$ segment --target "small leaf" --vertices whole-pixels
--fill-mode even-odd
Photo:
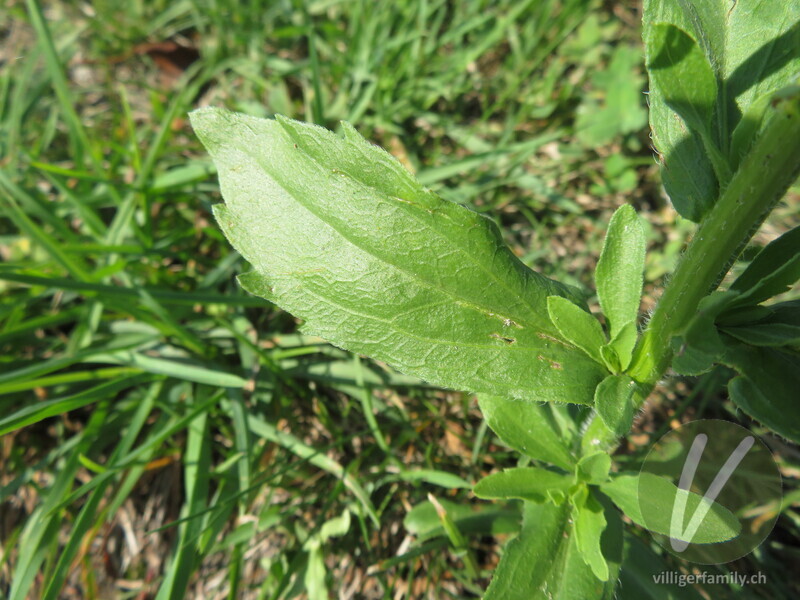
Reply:
[[[765,425],[780,435],[800,444],[800,411],[798,411],[798,390],[800,390],[800,355],[773,348],[759,348],[738,343],[731,341],[727,346],[722,362],[738,371],[741,375],[731,380],[728,385],[730,397],[734,404],[749,416]]]
[[[433,494],[428,493],[428,500],[435,509],[438,518],[446,535],[454,549],[459,550],[463,549],[467,547],[467,543],[466,539],[453,518],[449,513],[446,507],[439,502]]]
[[[519,531],[519,511],[483,502],[475,507],[442,499],[438,499],[439,504],[445,508],[448,514],[462,532],[479,535],[493,535],[515,533]],[[431,502],[426,500],[412,508],[404,519],[403,523],[406,530],[417,538],[420,543],[436,537],[447,536],[435,507]]]
[[[585,563],[589,566],[597,578],[602,581],[607,581],[609,577],[609,568],[601,549],[601,537],[607,525],[603,507],[590,492],[582,504],[574,508],[573,515],[576,543]]]
[[[606,426],[618,437],[626,435],[631,429],[633,418],[633,409],[632,398],[636,388],[636,382],[626,375],[610,375],[599,384],[595,393],[595,409]]]
[[[708,371],[718,360],[724,350],[724,346],[719,336],[716,324],[717,317],[726,310],[739,297],[739,292],[730,290],[723,292],[715,292],[702,299],[698,305],[697,313],[688,324],[683,334],[671,340],[673,355],[672,367],[676,372],[687,375],[696,375]]]
[[[772,309],[762,305],[748,306],[726,310],[717,316],[716,322],[722,327],[729,327],[746,326],[751,324],[760,322],[772,315]]]
[[[579,350],[562,342],[547,313],[546,297],[556,295],[582,302],[578,291],[527,269],[504,244],[493,221],[428,191],[390,155],[361,138],[350,125],[343,125],[342,137],[316,126],[278,117],[272,121],[206,107],[191,113],[191,124],[215,161],[225,202],[213,211],[228,240],[255,268],[240,281],[251,290],[305,321],[304,328],[343,348],[387,362],[401,371],[439,386],[483,393],[495,393],[528,401],[551,401],[589,404],[605,369]]]
[[[741,295],[735,300],[731,302],[731,307],[760,304],[762,302],[787,291],[800,279],[800,225],[774,240],[762,249],[741,275],[734,282],[730,287],[731,290],[738,291]]]
[[[579,480],[592,484],[600,484],[608,481],[611,464],[611,458],[609,454],[601,451],[582,457],[577,466],[576,473]]]
[[[332,537],[340,537],[344,535],[349,531],[351,521],[349,509],[345,509],[342,515],[328,520],[322,526],[317,537],[320,542],[324,542]]]
[[[717,362],[720,356],[720,351],[707,352],[687,344],[686,340],[681,336],[674,336],[670,342],[672,353],[672,369],[678,374],[690,376],[697,376],[709,372]]]
[[[549,493],[557,492],[565,495],[573,482],[570,476],[539,468],[531,467],[510,468],[490,475],[481,480],[474,486],[473,493],[478,497],[484,499],[521,499],[536,503],[547,502],[550,498]]]
[[[590,314],[563,297],[557,296],[549,296],[547,300],[548,315],[565,340],[581,349],[589,356],[599,363],[604,364],[600,353],[600,347],[606,343],[606,339],[599,321]]]
[[[611,339],[628,323],[637,319],[642,290],[646,243],[645,233],[640,218],[631,205],[623,205],[614,214],[611,219],[595,274],[595,280],[600,304],[609,324]]]
[[[620,366],[620,371],[625,371],[630,364],[635,346],[638,336],[637,326],[635,321],[630,321],[623,326],[609,343],[610,347],[614,349]]]
[[[751,326],[722,328],[722,331],[741,341],[751,345],[769,347],[800,346],[800,325],[785,323],[759,323]]]
[[[685,514],[686,520],[690,519],[701,502],[705,502],[703,497],[692,492],[681,491],[667,479],[644,472],[637,476],[623,475],[616,478],[611,482],[601,485],[600,489],[634,522],[651,531],[665,535],[670,535],[672,514],[676,496],[679,492],[687,494]],[[714,502],[691,540],[683,540],[697,544],[716,543],[728,540],[737,536],[741,530],[741,526],[735,515],[718,503]]]
[[[755,346],[778,347],[800,347],[800,300],[795,300],[763,306],[747,307],[724,313],[717,320],[721,323],[720,330],[742,341]]]
[[[326,568],[324,562],[324,555],[322,551],[321,545],[317,539],[313,538],[308,548],[307,564],[303,576],[303,581],[307,594],[308,600],[324,600],[329,598],[329,593],[326,583]]]
[[[441,487],[449,489],[467,488],[471,487],[470,483],[457,475],[440,470],[430,469],[414,469],[402,471],[399,475],[399,478],[405,481],[423,481]]]
[[[489,426],[506,445],[531,458],[555,465],[569,471],[573,469],[575,460],[565,443],[563,437],[557,431],[548,414],[550,407],[518,401],[491,395],[481,394],[478,398],[479,407]]]
[[[622,370],[621,362],[614,347],[610,344],[606,344],[600,348],[600,352],[607,369],[612,373],[620,373]]]

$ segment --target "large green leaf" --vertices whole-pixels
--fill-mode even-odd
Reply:
[[[575,459],[550,412],[552,406],[533,404],[485,394],[480,394],[478,400],[480,409],[489,426],[498,436],[502,442],[526,456],[538,460],[558,466],[570,472],[575,464]]]
[[[680,490],[668,479],[644,472],[637,476],[627,475],[619,476],[609,483],[603,484],[599,487],[632,521],[656,533],[671,535],[670,525],[676,497]],[[741,530],[741,526],[734,514],[718,503],[713,502],[692,539],[687,541],[698,544],[715,543],[735,538]],[[706,500],[696,493],[683,491],[687,497],[686,501],[684,529],[700,504]]]
[[[672,24],[654,24],[648,31],[647,46],[653,50],[648,64],[648,68],[653,87],[659,90],[667,106],[678,114],[692,131],[699,136],[713,165],[714,157],[710,155],[709,150],[718,152],[712,139],[712,118],[718,93],[715,75],[706,57],[695,40],[682,30]]]
[[[600,599],[613,597],[619,561],[610,565],[608,581],[604,583],[595,577],[591,569],[584,561],[578,547],[574,530],[570,522],[571,508],[567,502],[558,507],[550,503],[540,504],[524,502],[523,526],[519,535],[507,544],[490,586],[483,600],[549,600]],[[619,527],[608,527],[609,536],[619,536]],[[609,545],[604,538],[601,543],[604,548]]]
[[[696,132],[710,133],[710,127],[717,97],[717,84],[714,73],[706,57],[695,40],[682,30],[672,24],[654,24],[648,31],[650,37],[647,41],[653,51],[648,67],[654,85],[662,92],[664,101]]]
[[[663,158],[662,179],[675,208],[685,217],[698,222],[714,203],[720,184],[709,159],[699,132],[692,130],[692,124],[683,119],[667,99],[676,90],[665,88],[666,82],[653,75],[650,66],[660,54],[663,59],[664,40],[654,33],[656,28],[670,24],[690,38],[703,54],[714,75],[718,92],[711,123],[711,136],[719,151],[734,168],[758,131],[766,103],[763,99],[782,87],[792,84],[800,69],[800,2],[765,2],[755,0],[645,0],[643,21],[647,63],[650,71],[649,106],[654,145]],[[706,99],[709,84],[706,72],[702,77]],[[731,144],[734,130],[741,136]],[[701,79],[695,77],[689,83],[696,86]],[[692,46],[683,39],[684,51]]]
[[[231,243],[255,268],[239,280],[245,289],[267,299],[305,321],[305,329],[351,351],[371,356],[437,385],[477,392],[497,393],[526,400],[591,403],[594,388],[603,375],[603,368],[564,340],[547,316],[546,297],[558,294],[580,303],[578,292],[529,270],[503,244],[499,231],[489,219],[425,190],[392,156],[367,142],[345,123],[341,137],[319,127],[282,118],[267,120],[210,108],[191,113],[192,125],[216,162],[225,204],[215,206],[215,216]]]

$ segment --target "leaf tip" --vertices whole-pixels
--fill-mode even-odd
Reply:
[[[219,139],[226,129],[220,124],[229,119],[230,111],[219,107],[208,106],[199,108],[188,113],[190,123],[193,130],[205,147],[209,150],[218,143]]]

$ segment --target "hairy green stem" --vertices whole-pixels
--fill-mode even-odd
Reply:
[[[795,91],[792,95],[776,102],[772,116],[713,207],[701,223],[668,284],[636,349],[629,375],[641,384],[633,399],[635,410],[640,407],[671,365],[672,353],[669,340],[682,332],[696,313],[699,302],[715,289],[754,233],[800,174],[800,91]],[[596,419],[586,431],[584,447],[600,449],[614,445],[614,436]]]

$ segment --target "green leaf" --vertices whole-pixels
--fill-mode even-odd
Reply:
[[[714,73],[707,59],[695,41],[685,32],[672,24],[654,24],[649,28],[646,42],[652,49],[647,65],[653,85],[661,90],[664,100],[688,125],[698,133],[709,134],[712,117],[717,97],[717,84]]]
[[[457,524],[448,511],[446,507],[439,502],[430,492],[428,496],[429,501],[435,509],[443,529],[453,551],[454,555],[461,558],[468,576],[472,578],[478,577],[478,568],[473,555],[469,548],[467,539],[459,528]]]
[[[519,511],[492,504],[482,503],[474,507],[438,498],[438,503],[445,508],[449,516],[462,532],[476,535],[498,535],[518,532],[520,527],[519,516]],[[437,512],[437,508],[429,501],[424,501],[411,509],[403,521],[404,526],[408,532],[416,536],[418,542],[423,542],[436,537],[446,536],[442,522]]]
[[[558,294],[580,302],[578,292],[529,270],[509,251],[492,221],[455,203],[446,201],[421,186],[394,158],[360,137],[350,125],[343,125],[343,135],[280,117],[272,121],[210,108],[191,113],[193,127],[215,160],[226,205],[216,205],[215,216],[230,242],[256,269],[240,279],[244,287],[305,321],[305,330],[325,338],[337,346],[387,362],[402,371],[441,386],[477,392],[497,393],[529,401],[590,403],[594,389],[604,370],[579,350],[562,342],[547,314],[546,297]]]
[[[579,460],[576,470],[577,477],[580,481],[584,481],[591,484],[600,484],[608,481],[611,464],[611,458],[608,453],[601,451],[583,457]]]
[[[646,243],[645,233],[640,218],[631,205],[622,205],[614,214],[611,219],[596,270],[595,279],[599,301],[608,322],[611,337],[614,338],[626,324],[637,319],[642,290]]]
[[[738,307],[748,305],[755,305],[787,291],[800,279],[800,225],[774,240],[762,249],[739,277],[735,280],[729,289],[741,292],[740,296],[731,302],[731,307]]]
[[[729,165],[712,138],[711,122],[717,98],[717,84],[714,73],[707,59],[694,39],[681,29],[671,24],[655,24],[648,28],[646,43],[651,50],[647,64],[652,86],[659,91],[664,101],[700,139],[715,171],[718,180],[728,181],[731,174]]]
[[[537,504],[525,502],[523,508],[523,526],[519,535],[508,543],[483,600],[561,600],[613,598],[616,572],[604,583],[596,578],[590,567],[586,565],[578,548],[573,528],[569,523],[571,511],[569,505]]]
[[[468,488],[473,487],[467,481],[455,474],[439,470],[431,469],[413,469],[401,471],[398,476],[401,480],[414,482],[423,481],[441,487],[449,489]]]
[[[592,493],[588,493],[580,505],[576,506],[573,511],[573,518],[576,542],[578,549],[582,556],[584,561],[591,569],[597,578],[602,581],[609,581],[609,568],[601,549],[601,536],[607,525],[603,507]]]
[[[766,114],[771,102],[775,99],[775,92],[770,92],[757,99],[749,106],[739,122],[736,126],[731,136],[730,155],[731,166],[734,170],[738,167],[740,160],[744,157],[754,141]]]
[[[633,409],[632,398],[636,388],[636,382],[626,375],[610,375],[597,386],[595,393],[595,409],[605,425],[618,437],[622,437],[628,433],[632,425],[633,417]]]
[[[565,498],[568,490],[573,483],[572,476],[557,473],[544,469],[532,467],[521,467],[508,469],[491,474],[478,482],[473,489],[473,493],[478,497],[484,499],[521,499],[537,503],[545,502],[552,499]]]
[[[612,373],[618,373],[622,370],[621,361],[614,347],[610,344],[605,344],[600,349],[600,353],[608,370]]]
[[[800,347],[800,324],[786,323],[759,323],[750,326],[738,327],[722,328],[722,331],[741,341],[754,346],[777,347],[791,346]]]
[[[512,400],[496,396],[481,394],[478,398],[479,407],[490,428],[494,431],[503,443],[528,457],[558,466],[571,472],[575,464],[575,459],[551,419],[548,406]]]
[[[546,299],[549,317],[564,339],[582,350],[589,356],[599,363],[604,364],[599,348],[607,342],[599,321],[587,312],[561,296],[551,296]]]
[[[609,346],[615,351],[620,366],[620,370],[624,371],[630,364],[635,346],[638,336],[637,326],[635,321],[630,321],[621,327],[613,339],[609,342]]]
[[[716,323],[717,317],[726,310],[739,296],[738,292],[729,290],[724,292],[715,292],[705,297],[699,302],[697,312],[689,323],[681,336],[677,336],[671,340],[672,348],[674,352],[672,366],[676,372],[686,375],[697,375],[710,370],[719,359],[725,348],[719,335]]]
[[[719,91],[712,113],[711,134],[723,155],[727,155],[731,164],[736,166],[760,127],[764,111],[750,110],[762,97],[793,83],[800,68],[800,5],[796,2],[762,2],[758,0],[699,0],[693,1],[645,0],[643,20],[647,64],[651,63],[660,50],[653,42],[653,29],[668,24],[677,28],[694,40],[713,72]],[[719,184],[700,135],[693,133],[665,99],[673,90],[664,88],[651,71],[649,96],[650,120],[654,144],[662,159],[662,177],[667,193],[680,214],[698,223],[716,201]],[[732,141],[732,133],[741,127],[737,139]],[[708,88],[707,71],[702,78]],[[696,85],[698,78],[688,80]]]
[[[664,577],[663,573],[672,569],[671,565],[652,550],[649,544],[644,542],[634,535],[627,535],[626,540],[626,548],[623,565],[619,577],[620,600],[704,600],[702,596],[690,585],[683,586],[675,585],[654,585],[659,579]]]
[[[340,537],[344,535],[349,531],[351,522],[351,515],[349,510],[345,509],[342,514],[337,517],[332,518],[323,523],[318,535],[314,536],[321,542],[325,542],[332,537]]]
[[[729,330],[733,331],[762,326],[774,325],[785,326],[789,328],[800,326],[800,299],[766,305],[746,306],[725,311],[717,317],[717,322],[720,329],[725,331]],[[757,345],[770,345],[768,344],[753,344]]]
[[[681,491],[667,479],[645,472],[637,476],[623,475],[615,478],[612,482],[601,485],[600,489],[634,522],[651,531],[665,535],[671,535],[670,526],[676,495]],[[741,526],[735,515],[718,503],[713,502],[692,539],[687,541],[697,544],[716,543],[728,540],[737,536],[741,530]],[[706,501],[699,494],[683,491],[687,496],[683,527],[684,529],[700,503]]]
[[[716,321],[720,327],[731,327],[746,326],[751,324],[758,323],[769,317],[773,314],[772,308],[761,305],[754,306],[747,306],[724,311],[717,317]]]
[[[798,411],[798,390],[800,390],[800,354],[772,348],[760,348],[749,346],[731,341],[727,346],[722,362],[738,371],[741,375],[731,380],[728,385],[730,398],[737,407],[754,419],[767,426],[780,435],[800,444],[800,411]]]
[[[720,355],[718,352],[707,352],[689,345],[682,336],[676,336],[671,339],[672,359],[672,369],[678,374],[690,376],[697,376],[709,372],[714,366],[718,360]]]

